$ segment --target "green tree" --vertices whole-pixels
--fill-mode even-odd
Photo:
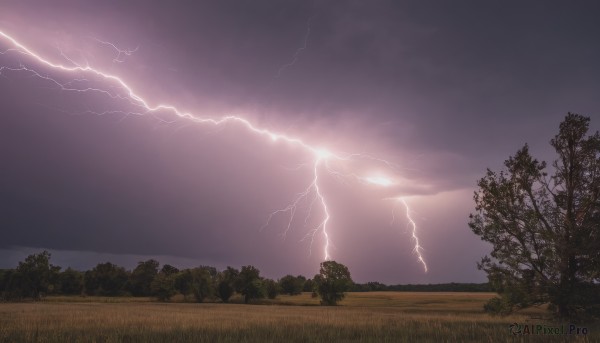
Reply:
[[[294,295],[298,295],[303,291],[304,283],[306,282],[306,278],[300,275],[296,277],[292,275],[287,275],[279,280],[279,286],[280,284],[282,294]]]
[[[225,270],[218,274],[217,295],[224,303],[227,303],[233,294],[235,290],[234,286],[239,275],[239,271],[236,269],[228,266],[226,270]]]
[[[175,281],[176,273],[171,274],[160,271],[153,280],[151,284],[151,290],[153,295],[157,297],[161,301],[167,301],[176,293],[175,286]]]
[[[206,298],[214,295],[215,291],[214,281],[213,276],[213,267],[208,267],[202,266],[191,270],[191,289],[195,299],[198,302],[203,302]],[[214,273],[216,274],[216,270]]]
[[[50,258],[51,254],[47,251],[43,251],[42,253],[29,255],[22,263],[21,261],[16,269],[18,282],[17,283],[20,289],[20,292],[23,297],[29,297],[38,300],[44,295],[51,291],[55,284],[60,267],[50,264]]]
[[[266,296],[270,299],[275,299],[280,292],[281,290],[279,283],[271,279],[263,279],[263,284],[265,288]]]
[[[179,269],[175,267],[168,264],[165,264],[161,269],[160,273],[162,273],[168,276],[176,274],[179,272]]]
[[[253,266],[249,265],[250,266],[243,266],[236,281],[235,285],[236,291],[244,296],[244,302],[247,303],[254,299],[259,299],[265,297],[265,289],[260,277],[260,271]]]
[[[175,290],[184,296],[184,299],[187,299],[188,295],[192,293],[192,281],[193,277],[190,269],[185,269],[174,275],[174,286]]]
[[[304,284],[303,287],[302,291],[305,292],[313,292],[315,289],[315,285],[313,280],[311,279],[307,279]]]
[[[8,269],[0,269],[0,295],[2,295],[4,293],[8,283],[9,278],[10,278],[13,271]],[[3,296],[0,296],[0,298],[3,298]]]
[[[69,267],[58,275],[58,280],[60,291],[60,293],[68,295],[77,295],[82,293],[83,287],[83,273],[75,270]]]
[[[246,304],[253,300],[266,298],[267,294],[267,289],[265,283],[260,277],[259,279],[255,279],[248,283],[245,289],[244,300]]]
[[[125,269],[108,262],[99,264],[90,271],[86,271],[84,275],[84,284],[86,293],[90,295],[96,295],[115,296],[123,294],[125,286],[129,279],[129,275]]]
[[[325,261],[320,264],[320,273],[316,275],[313,279],[316,286],[316,291],[321,298],[321,304],[324,305],[331,306],[335,305],[344,298],[345,292],[349,290],[353,283],[350,272],[346,266],[340,263],[333,261]]]
[[[3,272],[0,288],[1,296],[1,300],[19,300],[24,297],[21,286],[22,280],[21,274],[20,274],[14,269],[10,269]]]
[[[159,264],[156,260],[150,259],[151,260],[139,262],[137,267],[133,270],[130,276],[129,283],[129,288],[133,296],[150,296],[152,292],[151,291],[151,284],[154,278],[158,272]]]
[[[497,173],[488,169],[486,174],[478,183],[479,188],[474,195],[476,214],[471,214],[469,225],[475,234],[492,244],[492,252],[481,260],[478,267],[487,273],[490,283],[500,296],[491,300],[485,307],[489,312],[504,314],[534,305],[549,303],[550,308],[558,317],[573,317],[583,313],[599,315],[600,305],[600,133],[588,135],[590,119],[581,115],[569,113],[560,125],[559,132],[550,142],[557,155],[549,172],[545,163],[531,157],[527,144],[505,162],[506,170]]]
[[[211,266],[207,266],[201,265],[203,266],[197,267],[204,270],[210,275],[211,279],[216,279],[218,272],[216,268]]]

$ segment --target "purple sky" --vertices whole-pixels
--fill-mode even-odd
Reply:
[[[359,153],[387,160],[390,164],[367,158],[331,162],[329,171],[322,163],[318,171],[320,189],[328,205],[331,258],[348,265],[356,282],[402,283],[483,282],[486,276],[476,269],[476,262],[490,250],[467,228],[468,214],[474,211],[472,192],[486,168],[499,169],[506,158],[527,142],[533,154],[544,160],[553,158],[548,144],[568,110],[592,117],[592,129],[600,128],[600,37],[599,5],[591,2],[505,1],[323,1],[266,1],[180,1],[176,2],[116,1],[3,1],[0,5],[0,30],[54,63],[88,65],[121,78],[152,105],[167,103],[201,118],[241,116],[259,127],[301,139],[309,145],[338,153]],[[105,93],[127,95],[117,83],[86,73],[66,73],[40,64],[0,36],[0,268],[13,267],[28,254],[47,248],[58,265],[86,269],[106,260],[131,268],[138,261],[150,258],[183,267],[256,265],[264,275],[276,278],[289,273],[313,276],[323,258],[324,235],[318,230],[313,242],[305,237],[326,215],[317,202],[306,220],[311,197],[300,203],[287,236],[283,239],[290,213],[279,214],[261,231],[271,212],[288,206],[312,182],[315,154],[301,147],[260,136],[235,123],[218,126],[199,124],[163,110],[141,116],[124,114],[141,110],[127,98],[112,98]],[[410,206],[429,271],[425,273],[416,256],[410,226],[401,203],[383,198],[404,197]],[[395,182],[387,188],[366,184],[350,174],[361,177],[384,176]],[[101,40],[135,52],[124,55]],[[57,82],[69,89],[92,89],[80,92],[61,90]]]

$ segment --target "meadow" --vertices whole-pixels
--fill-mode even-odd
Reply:
[[[557,326],[570,324],[553,322],[546,318],[543,309],[534,309],[507,317],[492,317],[482,312],[482,306],[494,293],[423,293],[401,292],[370,292],[366,293],[349,293],[339,306],[333,307],[318,306],[318,300],[307,293],[297,296],[280,296],[274,300],[264,300],[259,304],[243,305],[235,298],[233,303],[187,303],[176,297],[174,302],[160,303],[148,298],[50,297],[38,302],[18,303],[0,303],[0,342],[241,342],[549,342],[561,341],[576,342],[600,342],[600,325],[587,322],[588,335],[512,335],[508,327],[512,323]]]

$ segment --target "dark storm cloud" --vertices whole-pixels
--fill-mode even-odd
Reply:
[[[495,168],[526,141],[542,157],[550,156],[547,144],[567,110],[592,116],[592,126],[599,127],[600,58],[598,8],[595,3],[440,1],[307,2],[299,1],[218,1],[148,2],[144,1],[60,2],[6,1],[0,5],[0,28],[59,62],[58,47],[80,63],[86,62],[121,76],[153,102],[165,101],[202,116],[243,115],[266,127],[279,129],[334,149],[373,153],[397,163],[394,176],[403,180],[392,189],[371,190],[359,183],[341,184],[334,179],[323,179],[333,213],[330,232],[334,242],[333,257],[349,265],[359,281],[425,282],[482,280],[473,265],[488,250],[466,227],[475,181],[488,166]],[[152,116],[92,115],[85,111],[128,111],[131,106],[105,97],[59,92],[49,83],[22,72],[3,71],[0,80],[0,211],[1,249],[20,247],[49,248],[58,251],[78,251],[137,256],[170,256],[218,265],[254,263],[273,276],[289,272],[311,275],[322,258],[322,238],[318,234],[308,257],[310,239],[301,240],[322,214],[317,207],[305,228],[300,217],[285,241],[280,238],[288,219],[281,215],[260,232],[270,212],[283,207],[310,182],[311,168],[296,168],[311,159],[304,151],[258,138],[239,127],[213,128],[178,120],[166,125]],[[390,226],[393,203],[381,197],[411,196],[430,273],[424,275],[412,252],[412,243],[403,218]],[[122,63],[112,63],[115,52],[90,37],[115,42],[119,47],[140,48]],[[23,55],[0,54],[1,65],[32,64]],[[294,64],[277,73],[303,45],[310,24],[310,35]],[[46,75],[68,81],[69,77],[38,67]],[[384,165],[368,164],[363,171],[379,173]],[[101,80],[90,78],[90,86],[106,86]],[[159,118],[175,120],[165,113],[157,113]],[[10,47],[2,40],[0,52]]]

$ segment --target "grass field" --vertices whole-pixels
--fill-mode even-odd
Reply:
[[[490,317],[482,312],[483,303],[494,295],[489,293],[430,293],[373,292],[369,293],[350,293],[338,307],[322,307],[307,293],[295,297],[285,296],[257,305],[206,303],[158,303],[146,298],[51,297],[41,302],[21,303],[0,303],[0,342],[251,342],[553,342],[557,341],[580,342],[600,342],[600,325],[588,323],[588,335],[540,335],[514,336],[508,331],[511,323],[558,326],[565,323],[557,323],[542,319],[544,312],[538,309],[504,318]]]

